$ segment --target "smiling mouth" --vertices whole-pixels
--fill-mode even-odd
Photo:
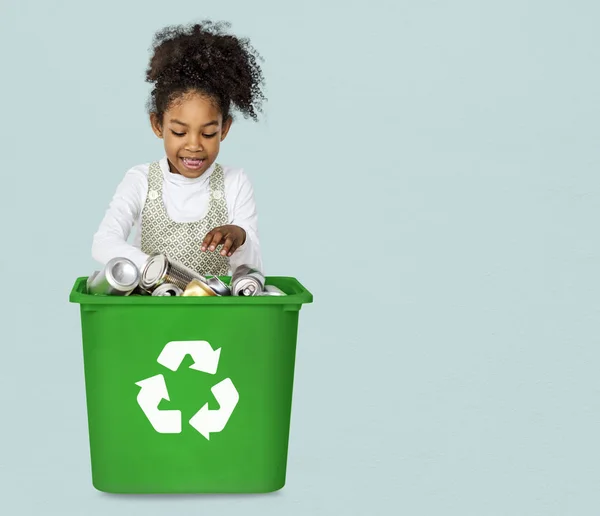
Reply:
[[[205,161],[205,159],[195,158],[189,158],[183,157],[181,159],[185,167],[191,170],[197,170],[201,168]]]

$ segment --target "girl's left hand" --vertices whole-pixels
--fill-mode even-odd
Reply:
[[[225,225],[213,229],[206,235],[202,243],[201,249],[202,253],[208,250],[214,251],[219,244],[224,243],[223,247],[220,254],[224,256],[230,256],[234,253],[236,249],[243,245],[246,239],[246,233],[244,229],[235,225]]]

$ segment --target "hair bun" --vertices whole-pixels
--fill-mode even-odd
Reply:
[[[226,22],[203,21],[192,25],[179,25],[166,27],[156,33],[151,48],[153,52],[146,74],[146,80],[155,85],[150,104],[150,110],[160,115],[165,109],[175,94],[195,89],[217,98],[224,114],[228,116],[230,103],[245,115],[256,119],[262,103],[265,98],[262,92],[263,76],[257,61],[262,59],[246,38],[238,38],[225,32],[231,25]]]

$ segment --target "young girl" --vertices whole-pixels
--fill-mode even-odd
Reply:
[[[154,84],[148,106],[152,131],[164,141],[165,156],[157,162],[135,166],[125,174],[93,239],[92,257],[103,264],[115,257],[128,257],[141,269],[151,253],[165,253],[169,258],[206,275],[229,275],[238,265],[248,264],[262,270],[255,203],[251,183],[242,169],[223,166],[216,162],[221,142],[225,139],[232,124],[231,108],[235,108],[245,116],[256,120],[264,97],[262,92],[263,78],[257,62],[260,57],[247,40],[228,35],[222,30],[229,25],[205,22],[191,26],[168,27],[156,34],[146,80]],[[126,242],[133,227],[136,231],[133,245]]]

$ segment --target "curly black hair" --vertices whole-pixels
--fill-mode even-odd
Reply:
[[[211,98],[220,110],[224,121],[231,115],[231,107],[235,108],[247,118],[251,118],[256,121],[262,109],[262,102],[266,99],[262,90],[264,83],[263,74],[257,62],[263,59],[252,46],[247,38],[238,38],[225,32],[231,25],[226,22],[214,22],[207,20],[197,24],[168,26],[155,34],[151,49],[153,53],[146,74],[146,81],[154,84],[147,107],[150,113],[156,114],[161,124],[164,113],[173,102],[186,93],[197,91]]]

